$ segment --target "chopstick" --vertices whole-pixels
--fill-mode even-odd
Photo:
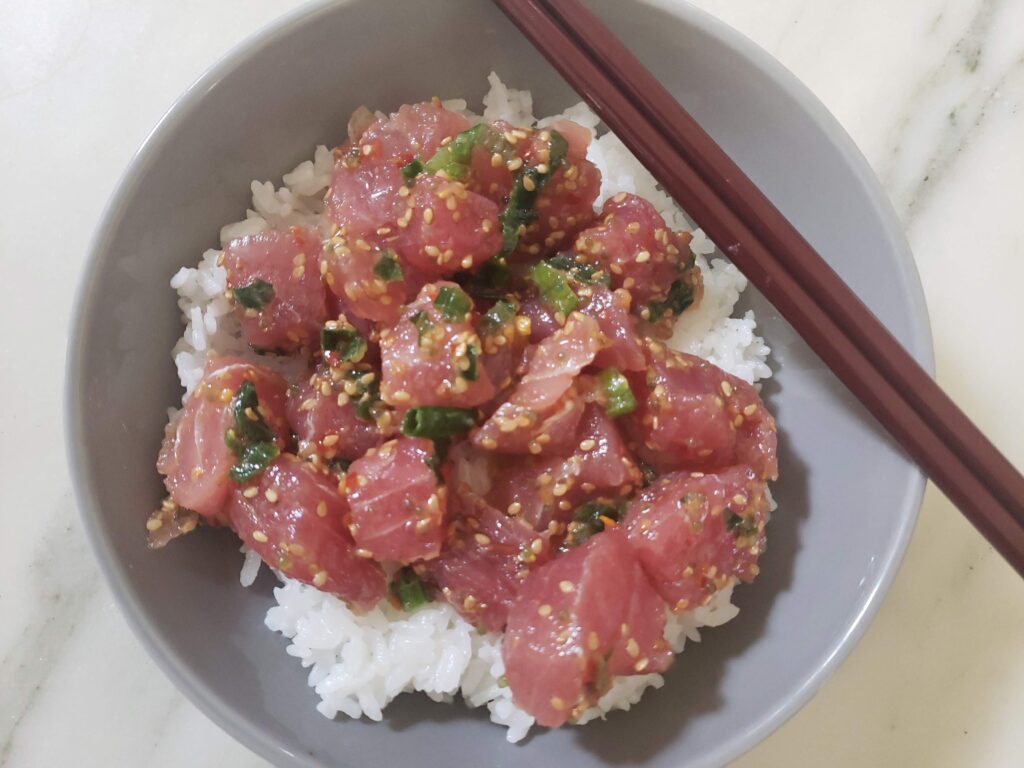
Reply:
[[[945,494],[1022,576],[1024,572],[1024,478],[924,371],[854,293],[688,113],[604,25],[577,0],[494,0],[684,209],[762,293]]]

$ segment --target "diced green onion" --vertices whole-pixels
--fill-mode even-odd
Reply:
[[[401,172],[406,182],[411,182],[418,175],[424,171],[424,164],[418,159],[414,159],[400,168]]]
[[[609,286],[611,281],[609,271],[603,268],[602,265],[579,261],[565,254],[560,254],[545,260],[549,264],[556,269],[566,272],[579,283],[589,284],[600,283]]]
[[[281,453],[279,448],[274,442],[260,442],[248,446],[243,449],[235,465],[230,468],[229,474],[232,479],[239,483],[245,482],[259,475]]]
[[[232,289],[232,294],[235,300],[246,309],[261,310],[274,299],[274,289],[272,284],[257,278],[246,285]]]
[[[694,302],[694,297],[692,287],[682,279],[678,279],[673,282],[665,299],[661,301],[651,301],[648,306],[650,314],[649,319],[653,322],[657,321],[668,312],[677,317]]]
[[[245,445],[261,442],[273,441],[275,435],[272,429],[267,425],[258,409],[259,405],[257,392],[254,384],[246,379],[240,386],[232,399],[231,405],[234,421],[233,427],[228,430],[241,448]]]
[[[492,335],[501,332],[504,327],[514,319],[516,312],[516,306],[512,302],[505,299],[499,299],[480,319],[480,328],[484,335]]]
[[[577,545],[587,540],[592,536],[605,530],[607,520],[618,522],[622,511],[621,507],[606,502],[601,499],[587,502],[576,509],[569,527],[570,543]]]
[[[529,225],[538,217],[534,207],[537,194],[564,161],[568,146],[566,140],[556,130],[550,130],[549,159],[547,171],[542,173],[535,167],[524,167],[516,174],[506,207],[499,216],[499,221],[502,227],[503,244],[501,255],[506,256],[513,252],[518,244],[521,228]],[[530,184],[525,183],[528,178]]]
[[[478,376],[478,361],[479,351],[475,344],[467,344],[466,356],[469,364],[465,371],[460,372],[461,377],[469,381],[475,381]]]
[[[599,381],[602,386],[605,396],[605,409],[608,417],[615,418],[632,413],[637,408],[637,402],[633,394],[628,381],[622,373],[616,368],[606,368],[599,376]]]
[[[739,538],[758,534],[758,525],[756,519],[752,517],[745,517],[730,512],[726,523],[728,531],[732,532]]]
[[[370,366],[364,363],[359,367],[355,367],[347,372],[347,378],[355,385],[356,393],[351,399],[355,404],[355,413],[358,418],[365,421],[373,421],[375,417],[375,406],[380,402],[379,385],[379,377]]]
[[[530,278],[536,286],[543,301],[555,311],[567,316],[578,306],[579,301],[569,284],[564,273],[545,262],[540,262],[531,267]]]
[[[456,286],[447,285],[441,287],[435,300],[434,304],[445,319],[455,322],[464,321],[466,317],[473,307],[472,299],[461,289]]]
[[[410,322],[418,329],[418,343],[421,347],[425,336],[434,326],[426,312],[422,311],[417,311],[409,317]]]
[[[254,384],[247,380],[241,384],[231,401],[234,424],[225,431],[225,443],[238,460],[229,471],[230,477],[239,483],[245,482],[260,474],[281,452],[275,442],[275,433],[267,424],[258,410],[259,406],[258,397]]]
[[[403,270],[394,250],[388,248],[382,254],[374,266],[373,271],[375,275],[381,278],[386,282],[396,282],[402,280],[404,276]]]
[[[471,409],[431,406],[414,407],[408,411],[403,419],[401,426],[402,433],[409,436],[437,439],[452,437],[469,431],[476,424],[476,411]]]
[[[343,362],[358,362],[364,357],[367,351],[367,342],[358,332],[355,328],[349,325],[342,326],[336,323],[326,325],[321,329],[320,338],[322,351],[336,354]]]
[[[491,128],[485,124],[481,123],[457,135],[447,144],[439,148],[433,157],[428,160],[424,166],[424,170],[431,174],[435,174],[442,170],[450,179],[461,180],[467,177],[474,147],[485,140]]]
[[[390,592],[400,603],[404,611],[412,611],[428,602],[428,597],[422,582],[411,568],[405,567],[395,574],[390,585]]]

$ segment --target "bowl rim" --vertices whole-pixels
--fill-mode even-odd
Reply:
[[[127,570],[116,560],[112,540],[100,523],[99,506],[85,470],[82,416],[84,408],[82,342],[85,324],[78,320],[85,316],[98,269],[125,200],[142,179],[147,166],[166,140],[165,131],[183,117],[216,85],[258,51],[320,15],[361,0],[310,0],[249,34],[214,62],[178,97],[149,132],[116,182],[90,241],[84,266],[78,280],[67,340],[64,395],[64,430],[72,487],[88,541],[117,604],[132,631],[162,671],[188,699],[221,728],[251,750],[278,765],[306,767],[316,764],[310,754],[295,754],[223,702],[168,644],[146,617],[142,601],[130,586]],[[828,138],[859,183],[897,256],[893,266],[908,289],[905,298],[913,322],[907,347],[926,370],[934,376],[934,346],[924,292],[911,250],[897,215],[868,162],[841,124],[815,95],[792,72],[752,40],[708,12],[680,0],[636,0],[687,22],[738,56],[750,61],[803,109]],[[813,670],[789,696],[759,720],[706,754],[696,765],[700,768],[718,767],[742,755],[787,721],[806,704],[848,656],[872,622],[899,569],[916,524],[927,479],[916,466],[911,470],[904,507],[888,549],[879,557],[876,579],[847,630],[837,638],[828,654],[814,663]]]

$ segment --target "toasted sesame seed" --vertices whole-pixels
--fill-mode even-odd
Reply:
[[[522,179],[522,183],[525,190],[529,192],[532,192],[536,190],[536,185],[533,179],[529,175],[524,175]]]
[[[552,606],[548,604],[542,604],[538,609],[538,613],[541,617],[545,617],[549,616],[552,612]]]
[[[726,397],[732,396],[733,390],[731,385],[728,381],[724,380],[721,383],[721,390]]]
[[[753,415],[757,410],[758,406],[755,404],[750,404],[743,409],[743,415],[748,417]]]
[[[650,661],[646,658],[644,658],[639,660],[635,663],[634,667],[637,672],[641,672],[648,667]]]
[[[639,656],[640,650],[639,646],[635,638],[630,638],[626,646],[626,651],[629,656],[633,658],[637,658]]]
[[[327,505],[325,501],[321,500],[317,505],[316,512],[319,517],[326,517],[327,513]]]
[[[517,157],[507,163],[506,166],[509,171],[516,171],[524,165],[522,158]]]
[[[316,587],[322,587],[326,583],[328,575],[325,570],[319,570],[314,576],[312,580],[312,584]]]
[[[539,538],[536,538],[531,542],[530,547],[531,551],[535,554],[539,554],[543,549],[543,540]]]
[[[553,709],[560,711],[566,708],[565,703],[560,697],[556,696],[551,698],[550,702]]]
[[[258,495],[259,490],[257,486],[252,486],[243,490],[243,496],[246,498],[251,499]]]
[[[153,517],[148,519],[146,523],[146,527],[148,531],[155,531],[160,529],[163,525],[163,520],[157,517]]]
[[[564,593],[568,594],[573,592],[575,587],[571,581],[567,580],[563,580],[559,582],[559,589]]]
[[[358,548],[354,550],[354,554],[358,557],[365,559],[369,559],[373,557],[373,553],[368,550],[362,548]]]
[[[518,502],[514,502],[509,504],[507,508],[507,513],[513,516],[517,515],[521,512],[522,508],[522,504]]]
[[[252,535],[254,540],[260,543],[268,543],[268,538],[266,533],[260,530],[256,530]]]
[[[340,441],[339,435],[335,434],[329,434],[324,436],[321,442],[323,446],[328,447],[332,446],[336,444]]]
[[[428,225],[432,223],[434,219],[434,212],[432,208],[427,208],[423,214],[423,219]]]
[[[276,503],[279,498],[278,494],[274,488],[268,488],[264,494],[265,498],[272,503]]]

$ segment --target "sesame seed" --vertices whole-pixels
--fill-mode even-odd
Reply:
[[[521,512],[522,508],[522,504],[518,502],[514,502],[507,506],[507,513],[513,516],[517,515]]]
[[[321,500],[317,505],[316,512],[319,517],[326,517],[327,513],[327,505],[325,501]]]
[[[626,646],[626,651],[629,656],[633,658],[638,658],[640,651],[639,646],[635,638],[630,638]]]
[[[595,651],[599,646],[599,639],[597,633],[593,631],[591,631],[588,636],[588,646],[590,650]]]
[[[327,572],[324,570],[319,570],[315,575],[312,580],[313,585],[318,588],[323,586],[327,580]]]
[[[258,495],[258,489],[255,485],[251,487],[247,488],[243,491],[243,496],[246,498],[251,499]]]
[[[743,414],[748,417],[754,414],[757,410],[758,406],[755,404],[750,404],[743,409]]]
[[[550,702],[553,709],[561,711],[565,709],[565,704],[563,700],[559,697],[556,696],[551,698]]]
[[[646,658],[644,658],[639,660],[635,663],[634,667],[637,672],[641,672],[648,667],[650,661]]]
[[[503,158],[501,154],[496,152],[491,155],[491,165],[496,168],[501,166],[504,162]]]
[[[432,223],[434,219],[434,212],[432,208],[428,208],[424,211],[423,218],[428,225]]]
[[[549,616],[552,612],[552,606],[548,604],[542,604],[538,609],[538,613],[541,617],[545,617]]]
[[[650,260],[651,256],[650,252],[646,250],[642,250],[637,254],[635,259],[636,263],[644,263]]]
[[[153,518],[147,519],[146,526],[147,530],[151,531],[155,531],[163,526],[163,521],[159,518]]]
[[[323,446],[328,447],[332,446],[336,444],[340,441],[339,435],[335,434],[327,434],[321,441]]]
[[[524,175],[522,179],[522,183],[525,190],[529,192],[532,192],[536,190],[536,184],[530,176]]]
[[[531,543],[530,547],[531,551],[535,554],[539,554],[543,549],[543,540],[539,538],[535,538]]]
[[[279,498],[278,494],[274,488],[268,488],[264,494],[265,498],[272,503],[276,503]]]
[[[368,550],[362,548],[358,548],[354,550],[354,554],[358,557],[365,559],[369,559],[373,557],[372,553]]]
[[[723,380],[721,383],[721,389],[723,394],[728,397],[732,395],[733,391],[731,384],[727,381]]]
[[[567,580],[563,580],[559,582],[559,589],[564,593],[568,594],[574,592],[574,585],[571,581]]]
[[[254,540],[260,543],[268,543],[268,538],[266,533],[260,530],[255,530],[252,536]]]
[[[507,163],[506,166],[509,171],[516,171],[524,165],[522,158],[517,157]]]

